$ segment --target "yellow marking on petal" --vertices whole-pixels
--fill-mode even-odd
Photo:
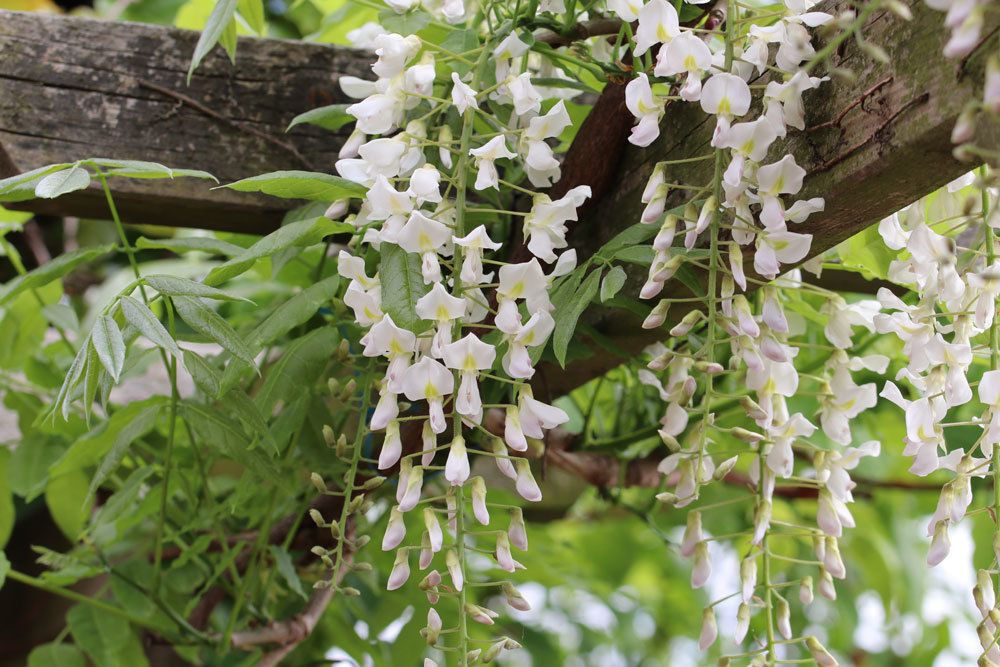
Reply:
[[[439,306],[436,312],[436,319],[446,321],[451,319],[450,315],[446,308],[442,305],[443,306]]]
[[[438,393],[436,389],[432,383],[428,382],[425,386],[424,392],[428,401],[433,400],[438,397]]]
[[[684,68],[689,71],[693,71],[697,69],[697,65],[696,60],[693,54],[686,56],[683,62]]]

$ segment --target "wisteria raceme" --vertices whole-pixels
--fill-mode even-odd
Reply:
[[[574,125],[566,100],[579,93],[555,84],[604,70],[628,73],[623,102],[635,121],[627,141],[644,148],[659,140],[662,120],[672,105],[697,104],[714,126],[710,153],[683,161],[710,160],[715,169],[710,183],[680,183],[673,162],[656,164],[641,195],[641,223],[656,229],[642,300],[657,299],[642,327],[664,332],[637,378],[663,400],[658,435],[669,451],[658,467],[667,488],[656,497],[673,508],[689,508],[679,553],[692,561],[691,586],[708,587],[713,571],[712,511],[721,505],[700,500],[705,485],[736,480],[750,489],[736,591],[704,608],[699,644],[702,651],[719,641],[718,604],[736,598],[734,642],[742,646],[758,613],[766,632],[747,651],[723,658],[763,665],[810,656],[818,665],[838,664],[819,638],[793,626],[793,603],[807,607],[819,595],[835,599],[834,580],[848,576],[839,541],[854,524],[852,472],[863,458],[879,455],[880,441],[857,442],[851,424],[882,397],[906,410],[906,451],[918,476],[946,468],[954,473],[927,528],[931,565],[948,556],[949,527],[962,520],[972,503],[971,479],[996,473],[1000,415],[1000,372],[994,318],[1000,278],[992,247],[964,266],[954,236],[922,220],[915,208],[881,222],[885,245],[897,253],[886,277],[919,295],[914,303],[883,288],[875,299],[853,300],[808,283],[799,267],[811,256],[813,236],[796,229],[826,205],[822,197],[802,197],[807,170],[781,148],[787,135],[803,130],[811,93],[832,82],[812,73],[820,60],[811,40],[817,30],[852,25],[853,13],[835,17],[799,0],[759,9],[721,0],[689,21],[667,0],[610,0],[591,9],[621,18],[618,36],[590,38],[573,49],[540,48],[517,14],[490,1],[476,8],[450,0],[422,6],[438,20],[478,34],[476,47],[460,52],[369,24],[353,33],[357,44],[374,50],[373,81],[341,77],[357,125],[335,165],[340,175],[368,189],[358,212],[347,216],[361,240],[339,256],[338,271],[349,283],[344,299],[363,329],[363,355],[385,362],[369,429],[383,433],[377,468],[399,471],[396,504],[389,512],[381,548],[397,553],[386,587],[401,588],[411,576],[413,550],[430,607],[422,634],[432,648],[457,653],[460,664],[490,661],[519,644],[503,636],[472,647],[468,624],[495,625],[494,599],[523,612],[529,605],[511,582],[486,583],[499,597],[473,600],[482,573],[468,558],[472,550],[491,554],[495,567],[509,574],[522,567],[515,555],[529,546],[520,508],[492,505],[483,467],[491,461],[526,502],[543,495],[526,457],[551,430],[570,421],[565,410],[536,399],[531,386],[540,354],[557,327],[554,288],[583,269],[566,236],[593,192],[586,184],[561,190],[558,198],[544,191],[561,179],[560,143]],[[948,57],[968,55],[981,38],[986,2],[928,3],[947,12]],[[972,451],[947,450],[948,414],[979,396],[983,436]],[[881,388],[857,378],[886,374],[890,359],[868,349],[878,335],[898,337],[908,364]],[[790,523],[774,513],[779,495],[804,491],[816,498],[815,523]],[[996,655],[993,586],[988,572],[975,590],[984,619],[984,650]],[[822,301],[823,340],[808,339],[798,308],[803,294]],[[998,110],[1000,60],[990,59],[983,103],[965,115]],[[693,299],[677,298],[666,286],[694,270],[706,291]],[[973,382],[968,375],[988,333],[993,332],[992,370]],[[542,15],[586,17],[559,0],[539,3]],[[803,551],[804,575],[780,566],[779,552]],[[733,402],[743,420],[736,424],[718,408]],[[509,262],[516,241],[527,248],[527,260]],[[968,151],[970,119],[954,131]],[[815,399],[815,414],[796,408],[803,394]],[[417,2],[392,2],[390,8],[405,15]],[[347,204],[333,205],[328,215],[344,217]],[[819,275],[822,258],[806,264]]]

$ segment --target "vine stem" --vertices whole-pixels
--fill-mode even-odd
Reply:
[[[979,168],[981,184],[981,211],[985,234],[986,251],[988,264],[993,265],[996,259],[996,247],[994,231],[989,222],[989,196],[985,182],[988,168],[984,165]],[[992,453],[992,466],[994,493],[993,505],[995,528],[995,533],[1000,532],[1000,446],[994,445]],[[1000,366],[1000,322],[995,311],[990,330],[990,370],[997,370]],[[997,307],[997,299],[995,298],[993,307]],[[998,575],[998,583],[1000,583],[1000,575]]]

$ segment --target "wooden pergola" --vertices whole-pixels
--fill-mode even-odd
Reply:
[[[293,117],[314,107],[347,101],[336,82],[341,75],[368,76],[371,55],[356,50],[290,41],[241,38],[235,67],[218,50],[205,60],[188,85],[185,78],[198,33],[142,24],[106,24],[95,20],[0,11],[0,178],[52,163],[95,157],[154,160],[170,166],[205,169],[226,182],[284,168],[331,172],[344,135],[304,125],[285,131]],[[803,195],[826,197],[826,209],[796,229],[813,235],[812,255],[818,254],[975,167],[978,162],[956,160],[949,133],[968,102],[981,98],[988,49],[979,48],[963,61],[948,61],[939,54],[947,37],[942,16],[918,0],[908,3],[914,18],[908,22],[884,10],[871,15],[864,29],[865,39],[886,49],[890,57],[884,65],[865,56],[852,39],[835,45],[831,65],[853,71],[854,82],[829,84],[809,93],[807,131],[791,134],[776,150],[791,151],[808,173]],[[669,106],[658,142],[641,150],[624,141],[632,119],[624,108],[622,83],[611,83],[602,94],[568,154],[557,192],[582,182],[594,186],[595,198],[571,233],[571,243],[584,258],[640,217],[640,192],[655,162],[706,154],[712,130],[709,118],[695,105]],[[116,185],[116,197],[127,222],[263,234],[275,229],[292,202],[212,188],[203,181],[121,180]],[[538,380],[548,395],[560,395],[620,364],[624,358],[603,352],[570,362],[566,369],[543,368]],[[637,320],[592,305],[584,316],[585,323],[619,349],[635,352],[658,337],[640,328]],[[23,202],[25,210],[64,216],[106,217],[102,193],[96,187],[57,199]],[[672,167],[671,179],[699,184],[709,179],[710,160]],[[1000,149],[1000,124],[984,119],[976,134],[977,145]],[[827,1],[822,8],[837,14],[842,5]],[[990,24],[983,34],[991,35],[998,27]]]

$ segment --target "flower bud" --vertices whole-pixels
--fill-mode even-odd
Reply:
[[[734,640],[737,644],[742,643],[748,631],[751,617],[751,609],[747,603],[741,603],[738,608],[737,621],[734,632]]]
[[[694,564],[691,577],[691,584],[692,588],[701,588],[708,580],[711,574],[711,564],[708,549],[708,543],[704,541],[697,543],[694,553]]]
[[[811,653],[813,658],[820,667],[835,667],[839,664],[819,641],[815,636],[808,636],[805,640],[806,647]]]
[[[381,547],[383,551],[387,551],[397,548],[405,537],[406,529],[403,515],[399,510],[397,505],[390,510],[389,518],[383,539]]]
[[[963,144],[973,140],[975,134],[978,111],[975,106],[967,106],[960,114],[952,130],[951,137],[952,144]]]
[[[464,438],[460,435],[456,434],[451,443],[445,469],[445,477],[452,485],[457,486],[463,485],[469,476],[470,468],[468,456]]]
[[[825,567],[821,566],[820,569],[820,576],[818,588],[821,595],[831,601],[836,600],[837,596],[833,580],[829,572],[826,571]]]
[[[702,517],[699,511],[693,510],[688,513],[686,527],[683,536],[680,548],[681,555],[685,557],[691,557],[694,553],[696,545],[704,539],[702,527]]]
[[[326,523],[321,513],[317,509],[313,508],[309,510],[309,515],[310,517],[318,527],[325,527]]]
[[[528,548],[526,529],[524,521],[522,508],[514,508],[510,511],[511,519],[508,530],[508,536],[512,545],[525,552]]]
[[[527,612],[531,609],[530,605],[517,589],[509,582],[504,582],[501,586],[501,590],[508,605],[515,609],[523,612]]]
[[[475,518],[484,526],[488,525],[490,521],[489,513],[486,504],[486,495],[487,493],[485,481],[482,477],[477,476],[472,479],[472,505]]]
[[[792,638],[792,631],[790,623],[790,607],[788,602],[782,597],[778,595],[776,610],[776,622],[778,631],[784,639],[789,640]]]
[[[507,534],[503,532],[498,532],[496,539],[495,557],[500,568],[511,573],[516,570],[516,564],[511,554],[509,538]]]
[[[666,319],[671,303],[668,299],[662,299],[651,311],[641,325],[643,329],[655,329],[663,325]]]
[[[437,552],[441,550],[443,543],[443,534],[435,511],[429,507],[425,507],[422,513],[425,526],[429,539],[429,543],[433,552]]]
[[[768,500],[764,500],[757,504],[754,519],[754,530],[752,542],[755,545],[760,544],[769,528],[772,510],[772,503]]]
[[[950,540],[948,532],[948,520],[942,520],[936,524],[930,548],[927,557],[927,562],[928,566],[933,567],[943,561],[950,551]]]
[[[425,531],[421,534],[421,546],[418,559],[418,567],[423,570],[430,566],[433,560],[434,552],[431,547],[429,534]]]
[[[423,468],[419,466],[413,468],[407,476],[402,496],[398,506],[400,511],[404,513],[414,508],[421,497],[423,478]]]
[[[993,114],[1000,115],[1000,57],[994,52],[987,62],[983,101],[986,109]]]
[[[693,310],[686,315],[681,321],[669,331],[669,335],[673,337],[678,337],[685,336],[704,316],[700,310]]]
[[[755,556],[748,556],[741,561],[740,568],[741,594],[741,598],[744,603],[749,603],[752,598],[757,582],[757,565]]]
[[[542,498],[542,494],[531,472],[529,461],[523,458],[518,458],[515,463],[517,473],[516,488],[517,492],[526,500],[533,502],[539,502]]]
[[[335,444],[336,438],[334,433],[332,427],[328,425],[324,425],[322,431],[325,442],[327,446],[331,447]]]
[[[449,549],[446,554],[446,565],[454,587],[457,591],[461,591],[464,586],[464,573],[456,551],[453,549]]]
[[[699,641],[699,648],[703,651],[707,650],[716,640],[718,635],[718,631],[715,613],[713,608],[711,606],[704,608]]]
[[[471,603],[466,602],[464,609],[466,614],[473,620],[481,624],[488,625],[494,625],[494,619],[498,617],[497,613],[487,608]]]
[[[387,584],[387,590],[397,590],[408,580],[410,573],[408,558],[408,551],[405,547],[397,551],[393,567],[390,573]]]
[[[805,576],[800,583],[799,592],[799,601],[804,605],[811,604],[814,598],[813,587],[813,580],[811,576]]]
[[[426,627],[419,632],[425,639],[427,644],[431,646],[435,645],[440,635],[443,626],[441,617],[432,606],[428,611]]]

